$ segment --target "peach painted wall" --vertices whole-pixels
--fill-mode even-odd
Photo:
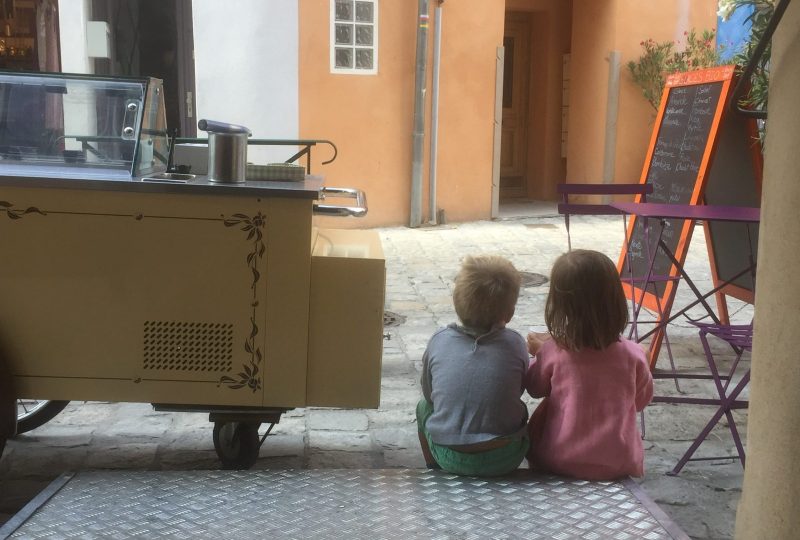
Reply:
[[[602,183],[608,80],[608,55],[613,49],[621,52],[619,107],[615,161],[615,182],[639,182],[644,159],[652,130],[655,113],[632,80],[626,64],[638,58],[642,50],[640,42],[649,38],[659,41],[684,39],[683,32],[695,27],[698,31],[716,28],[716,0],[611,0],[604,2],[593,0],[574,0],[573,9],[571,96],[569,129],[570,139],[567,164],[567,182]]]
[[[323,138],[333,140],[339,148],[339,156],[333,164],[318,166],[326,149],[316,150],[314,170],[326,176],[326,185],[362,188],[367,194],[370,212],[364,219],[318,218],[319,226],[356,227],[408,224],[410,204],[417,6],[413,1],[383,0],[379,1],[379,59],[377,75],[351,75],[331,74],[329,66],[329,0],[299,0],[299,82],[300,138]],[[447,2],[443,4],[443,31],[440,82],[440,99],[437,207],[445,209],[447,221],[463,221],[489,218],[491,204],[491,180],[496,47],[502,43],[503,2],[496,0],[489,2]],[[428,113],[423,193],[427,194],[428,146],[430,118]],[[423,219],[427,222],[428,196],[423,198]],[[430,111],[430,73],[425,110]],[[431,18],[438,2],[431,0],[430,5]],[[432,30],[429,34],[429,57],[432,53]]]
[[[413,124],[416,2],[381,1],[378,8],[379,26],[378,73],[374,75],[331,74],[329,51],[330,0],[299,0],[299,126],[300,138],[318,138],[332,140],[338,147],[339,155],[333,163],[320,167],[319,160],[328,159],[327,147],[319,147],[314,158],[313,172],[324,175],[326,185],[359,188],[367,193],[370,213],[364,218],[327,218],[319,220],[321,226],[352,227],[408,223],[411,169],[411,140]]]
[[[607,53],[613,46],[616,24],[614,7],[617,0],[598,2],[594,0],[573,0],[573,11],[570,82],[570,104],[568,128],[567,170],[566,181],[572,183],[596,183],[602,180],[605,116],[608,74]]]

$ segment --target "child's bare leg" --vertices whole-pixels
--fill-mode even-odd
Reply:
[[[423,454],[426,465],[429,468],[434,468],[438,469],[439,467],[431,453],[427,440],[422,432],[418,432],[418,437],[420,442],[420,446]]]

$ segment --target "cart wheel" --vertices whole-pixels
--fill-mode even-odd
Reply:
[[[21,434],[32,430],[46,423],[53,418],[59,413],[68,405],[69,401],[55,401],[22,399],[17,399],[17,434]]]
[[[216,452],[222,463],[223,470],[246,470],[253,466],[257,460],[261,444],[259,439],[258,430],[260,423],[232,422],[214,422],[213,439]]]

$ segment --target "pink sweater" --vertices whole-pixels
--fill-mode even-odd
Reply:
[[[610,480],[628,475],[643,476],[643,447],[637,424],[637,414],[652,400],[653,382],[644,351],[637,343],[622,339],[601,351],[590,349],[574,352],[562,349],[552,340],[545,342],[529,366],[526,377],[526,390],[534,397],[547,397],[530,419],[531,449],[529,456],[536,466],[554,473],[590,480]]]

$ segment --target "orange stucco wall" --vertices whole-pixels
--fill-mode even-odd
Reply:
[[[417,2],[386,0],[379,2],[379,62],[377,75],[353,75],[331,74],[329,64],[329,0],[299,0],[299,86],[300,138],[328,138],[338,145],[340,155],[334,163],[320,167],[318,160],[323,159],[324,147],[316,153],[314,170],[326,176],[326,185],[362,188],[367,192],[370,213],[363,219],[320,219],[320,225],[343,227],[408,224],[411,174]],[[488,218],[490,214],[496,47],[502,43],[503,3],[496,0],[491,2],[447,2],[443,3],[440,99],[437,207],[444,209],[447,221],[461,221]],[[428,193],[427,149],[423,193]],[[428,196],[423,199],[423,218],[427,221]],[[430,1],[431,20],[437,3]],[[430,89],[425,107],[430,111]],[[428,52],[432,54],[432,32]]]
[[[650,38],[658,41],[683,38],[684,30],[716,28],[716,0],[488,0],[484,2],[443,2],[440,86],[437,208],[444,210],[447,222],[490,218],[496,63],[496,48],[502,44],[505,11],[532,11],[531,97],[528,160],[529,194],[534,198],[554,200],[557,182],[602,182],[609,75],[608,56],[613,49],[621,53],[619,104],[616,134],[614,182],[638,181],[655,114],[632,81],[625,65],[641,53],[640,41]],[[326,176],[326,185],[362,188],[368,195],[370,213],[364,219],[319,219],[322,226],[359,227],[408,224],[410,203],[417,2],[386,0],[379,1],[379,63],[377,75],[331,74],[329,64],[330,0],[299,0],[299,84],[300,138],[328,138],[339,146],[339,156],[333,164],[318,166],[327,156],[325,146],[315,151],[314,170]],[[568,51],[571,56],[567,159],[561,157],[562,57]],[[430,135],[430,73],[436,0],[430,0],[430,16],[426,144],[423,186],[423,221],[428,221],[428,139]]]
[[[699,30],[716,28],[716,0],[611,0],[600,2],[593,0],[574,0],[573,8],[571,89],[567,178],[569,182],[598,183],[602,181],[608,86],[608,55],[613,49],[621,52],[619,111],[617,120],[614,182],[638,182],[652,129],[655,113],[632,80],[626,64],[638,58],[642,51],[640,42],[649,38],[659,41],[683,40],[683,32],[694,28]]]
[[[325,176],[327,185],[359,188],[366,191],[369,205],[369,215],[362,219],[324,219],[320,224],[331,226],[367,226],[375,224],[398,224],[407,222],[410,193],[411,136],[413,123],[414,66],[416,5],[409,2],[379,2],[379,51],[377,75],[354,75],[334,74],[330,73],[329,46],[330,0],[300,0],[299,6],[299,84],[300,138],[320,138],[332,140],[338,147],[339,155],[333,163],[320,167],[317,160],[326,159],[324,146],[315,155],[314,171]]]

